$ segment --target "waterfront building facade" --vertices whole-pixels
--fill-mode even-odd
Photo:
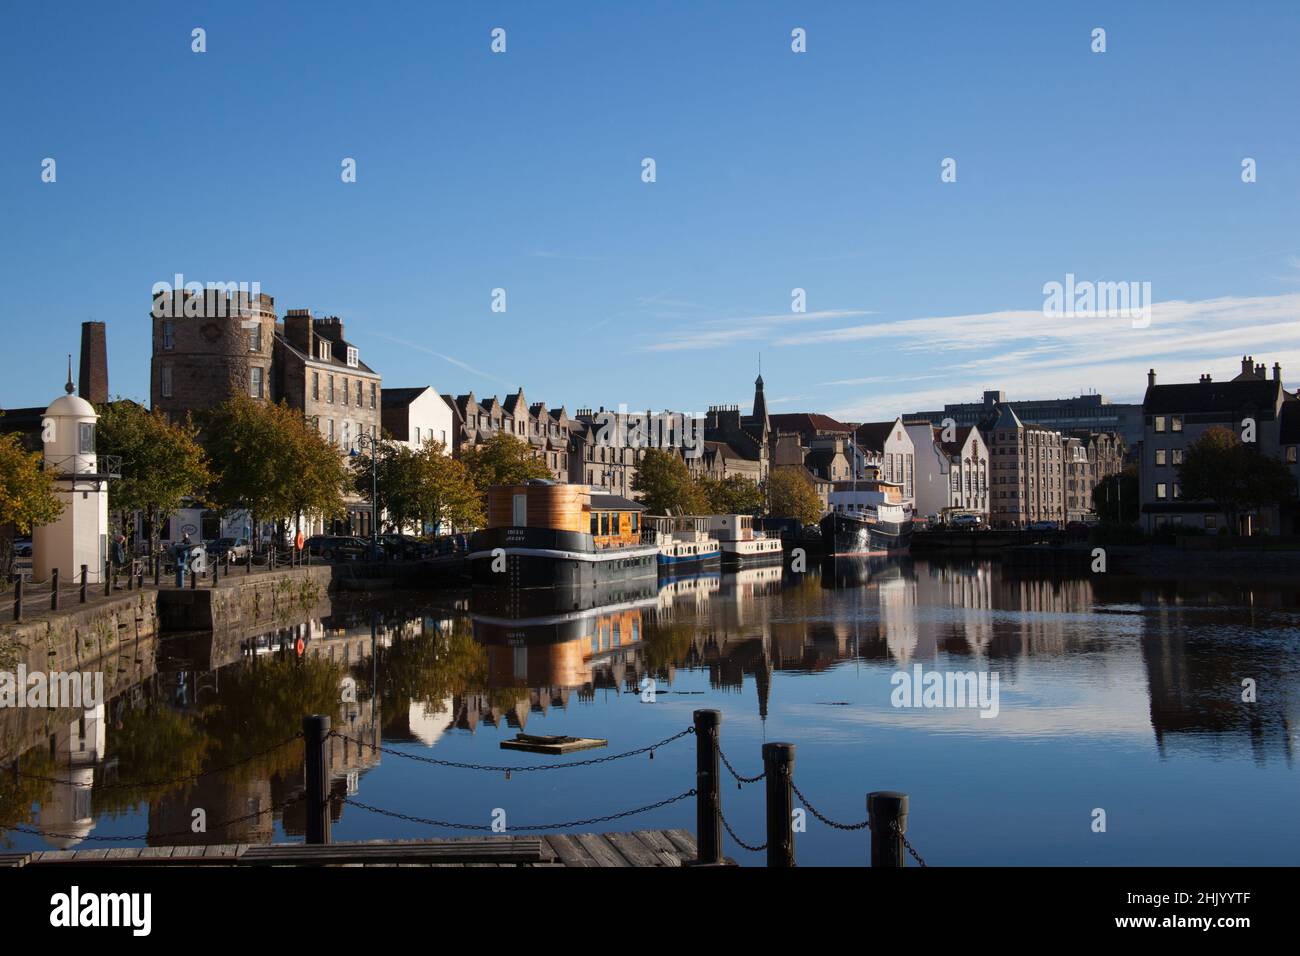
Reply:
[[[381,391],[381,413],[382,433],[416,452],[432,440],[444,445],[445,454],[452,455],[454,436],[453,410],[444,397],[430,386],[409,388],[386,388]]]
[[[1113,403],[1097,392],[1064,399],[1009,400],[1003,390],[984,391],[981,402],[946,404],[942,410],[917,412],[906,416],[908,420],[925,419],[940,427],[947,419],[958,425],[973,425],[987,431],[995,425],[1003,407],[1010,406],[1021,421],[1032,422],[1063,434],[1075,433],[1110,432],[1119,434],[1127,447],[1132,448],[1141,440],[1143,432],[1143,413],[1141,405]]]
[[[1264,364],[1255,364],[1252,356],[1243,356],[1240,374],[1231,380],[1215,382],[1209,374],[1202,375],[1197,383],[1158,385],[1154,368],[1150,370],[1143,404],[1144,430],[1140,462],[1141,529],[1151,532],[1167,525],[1200,529],[1213,534],[1225,528],[1228,518],[1211,503],[1184,499],[1179,474],[1187,450],[1211,427],[1225,427],[1241,437],[1245,421],[1254,422],[1255,441],[1261,454],[1280,458],[1297,475],[1296,449],[1300,442],[1300,426],[1296,421],[1298,399],[1283,388],[1280,364],[1274,363],[1271,379]],[[1271,506],[1260,509],[1258,513],[1239,516],[1238,533],[1300,533],[1299,521],[1293,507],[1285,510]]]
[[[902,490],[902,504],[916,508],[916,448],[900,417],[890,422],[863,423],[855,428],[853,435],[865,465],[876,467],[880,479],[898,484]]]
[[[1063,475],[1063,435],[1041,425],[1023,422],[1011,406],[1004,406],[999,418],[987,435],[991,463],[990,508],[990,523],[997,528],[1024,528],[1036,521],[1064,522],[1065,518]]]
[[[926,420],[906,422],[905,428],[915,448],[915,506],[919,516],[940,515],[946,510],[955,509],[980,514],[986,521],[989,517],[989,450],[979,430],[972,425],[953,428],[952,441],[943,441],[944,430]]]

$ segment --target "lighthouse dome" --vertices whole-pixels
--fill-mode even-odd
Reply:
[[[98,416],[92,404],[79,396],[72,394],[67,394],[55,399],[47,408],[46,415],[53,417],[84,418],[96,419]]]

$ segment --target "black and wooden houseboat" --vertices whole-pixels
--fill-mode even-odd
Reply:
[[[597,492],[586,486],[535,480],[522,485],[493,486],[488,493],[488,526],[472,536],[469,559],[474,585],[511,588],[592,588],[657,576],[658,546],[642,540],[644,506],[625,497]]]

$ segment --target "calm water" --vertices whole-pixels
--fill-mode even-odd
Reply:
[[[1300,601],[1296,589],[1011,576],[992,563],[932,563],[916,560],[784,576],[779,568],[606,594],[599,609],[431,596],[370,606],[341,604],[294,628],[254,637],[200,635],[124,644],[101,712],[0,711],[0,755],[23,751],[19,774],[0,778],[1,838],[17,848],[120,846],[88,837],[147,834],[151,844],[296,839],[303,832],[301,743],[271,749],[298,730],[303,713],[324,712],[350,737],[412,755],[483,764],[540,765],[634,749],[684,730],[699,706],[723,711],[722,747],[742,774],[758,773],[762,741],[796,743],[795,782],[822,812],[847,823],[865,819],[864,794],[892,788],[912,795],[910,837],[934,864],[1296,864],[1300,859],[1295,741],[1300,695]],[[512,827],[598,817],[672,797],[693,785],[694,739],[684,738],[655,753],[587,768],[506,774],[431,766],[341,740],[333,741],[336,840],[455,835],[455,830],[392,819],[343,802],[345,797],[394,812],[452,822],[488,824],[498,808]],[[981,718],[979,708],[895,708],[893,675],[933,670],[998,675],[998,715]],[[867,858],[867,836],[834,832],[812,819],[796,840],[799,863],[861,865]],[[564,758],[500,750],[520,731],[608,738],[608,747]],[[763,842],[763,787],[723,786],[724,813],[743,839]],[[580,829],[694,828],[694,802],[686,800],[634,818]],[[150,786],[239,762],[237,767],[168,787]],[[207,812],[208,834],[189,835],[195,807]],[[727,840],[727,852],[746,865],[763,860]],[[1105,809],[1107,833],[1092,833],[1093,808]],[[1257,703],[1242,703],[1242,681],[1256,681]],[[45,838],[12,829],[16,824],[67,835]]]

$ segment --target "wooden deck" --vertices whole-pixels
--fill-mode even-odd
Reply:
[[[302,844],[237,844],[192,846],[126,847],[108,849],[36,851],[0,854],[0,867],[53,866],[286,866],[320,865],[355,867],[485,867],[679,867],[697,858],[695,836],[685,829],[642,830],[620,833],[551,834],[546,836],[484,837],[428,841],[371,841],[330,844],[319,848]],[[494,859],[509,858],[512,844],[524,862],[485,862]],[[449,858],[463,857],[459,862],[442,862]]]

